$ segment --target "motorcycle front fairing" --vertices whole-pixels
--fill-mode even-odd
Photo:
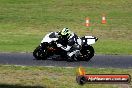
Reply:
[[[46,34],[46,36],[42,39],[41,43],[48,42],[46,43],[50,43],[50,42],[58,40],[59,39],[55,36],[50,36],[54,33],[52,32],[48,34]]]

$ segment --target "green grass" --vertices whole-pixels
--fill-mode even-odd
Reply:
[[[120,41],[114,40],[101,40],[103,41],[99,40],[95,47],[95,50],[97,54],[105,54],[103,53],[108,54],[115,54],[113,55],[120,54],[127,54],[131,55],[132,53],[132,49],[131,44],[132,46],[132,41],[127,42],[129,41],[119,40]]]
[[[132,1],[130,0],[64,0],[31,0],[0,0],[0,52],[32,52],[34,49],[40,42],[43,36],[47,33],[52,31],[56,31],[60,30],[65,27],[69,27],[69,28],[80,36],[87,35],[93,35],[98,37],[99,41],[95,45],[96,53],[98,54],[102,53],[107,54],[132,54],[132,49],[131,45],[132,41],[132,34],[131,36],[132,30],[131,31],[132,25],[131,26],[132,21]],[[90,17],[91,28],[88,28],[84,26],[86,17]],[[102,14],[106,14],[107,24],[103,25],[102,23],[101,25],[101,16]],[[92,28],[92,31],[88,30]]]
[[[39,88],[73,88],[107,88],[124,88],[121,86],[124,86],[123,84],[86,84],[82,86],[77,84],[76,81],[76,73],[78,68],[72,68],[54,67],[55,68],[50,67],[46,67],[30,66],[7,66],[1,65],[0,68],[0,87],[5,88]],[[115,69],[111,68],[107,69],[103,68],[85,68],[87,74],[130,74],[132,77],[132,69]],[[126,84],[125,86],[131,86],[131,84]],[[4,86],[6,87],[1,87]],[[7,87],[8,86],[10,87]],[[37,86],[39,87],[36,87]]]

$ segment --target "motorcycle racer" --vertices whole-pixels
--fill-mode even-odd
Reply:
[[[74,33],[69,30],[69,28],[63,28],[62,31],[61,31],[58,33],[59,37],[58,35],[58,40],[57,44],[58,42],[57,46],[62,48],[63,50],[67,51],[67,56],[68,54],[67,60],[70,61],[78,60],[74,57],[77,55],[77,51],[78,53],[81,46],[81,39]]]
[[[52,41],[56,41],[57,45],[57,47],[59,47],[63,50],[67,52],[67,55],[64,55],[64,57],[67,56],[69,57],[66,57],[67,62],[68,61],[71,61],[78,60],[74,57],[77,55],[77,51],[78,53],[81,46],[81,39],[74,33],[69,30],[69,28],[63,28],[61,31],[57,32],[52,32],[46,35],[45,37],[41,42],[42,47],[44,42],[44,41],[51,42]]]

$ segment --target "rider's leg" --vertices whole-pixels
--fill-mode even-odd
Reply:
[[[68,53],[67,56],[68,54],[68,59],[75,61],[77,61],[77,58],[76,58],[79,53],[79,50],[75,50],[73,51]]]

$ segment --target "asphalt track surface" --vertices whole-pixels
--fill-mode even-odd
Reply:
[[[18,65],[33,66],[46,66],[53,67],[51,66],[61,67],[59,66],[64,67],[76,67],[81,66],[86,67],[101,68],[132,68],[132,55],[127,55],[129,56],[125,55],[95,55],[89,62],[83,61],[74,62],[60,61],[55,61],[50,59],[46,60],[35,60],[33,56],[32,57],[32,53],[0,53],[0,64],[3,65]]]

